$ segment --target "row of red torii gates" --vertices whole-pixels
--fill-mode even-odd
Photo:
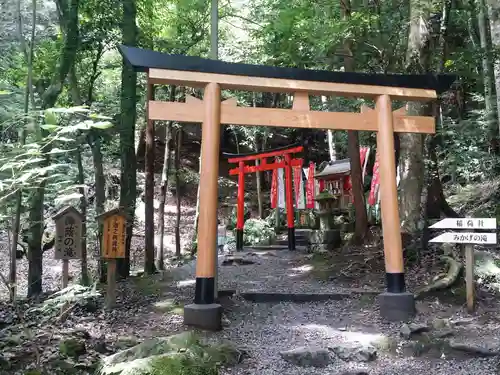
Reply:
[[[294,167],[302,167],[303,163],[303,158],[293,158],[292,155],[303,151],[303,146],[298,146],[292,147],[288,146],[281,148],[272,150],[265,152],[259,152],[242,155],[238,155],[225,153],[229,163],[237,163],[238,167],[230,170],[229,175],[238,175],[237,208],[236,237],[236,248],[239,250],[243,249],[244,217],[244,196],[245,174],[280,169],[284,169],[285,173],[285,201],[287,218],[288,238],[288,248],[295,251],[295,241],[294,218],[292,171]],[[267,158],[279,158],[281,160],[268,163]],[[245,162],[254,162],[259,161],[259,165],[246,165]]]

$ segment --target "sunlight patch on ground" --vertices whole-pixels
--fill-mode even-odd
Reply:
[[[359,343],[365,345],[369,345],[379,341],[385,338],[385,336],[381,334],[376,334],[354,331],[346,331],[340,330],[326,325],[310,324],[305,325],[295,326],[291,328],[302,333],[308,334],[309,333],[318,333],[324,336],[335,338],[342,337],[344,341],[354,343]]]
[[[157,302],[154,304],[154,308],[158,311],[164,313],[169,313],[178,315],[182,315],[183,313],[183,305],[174,299],[166,299]]]
[[[292,268],[291,267],[291,271],[294,271],[288,274],[289,277],[295,277],[302,276],[307,273],[311,272],[314,268],[314,266],[310,264],[309,264],[301,266]]]
[[[189,280],[182,280],[177,282],[177,287],[181,287],[179,288],[195,285],[196,281],[195,279],[191,279]]]

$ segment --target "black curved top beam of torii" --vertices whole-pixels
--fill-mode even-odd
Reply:
[[[348,72],[341,72],[269,66],[227,62],[191,56],[169,54],[161,52],[122,45],[118,48],[125,60],[137,71],[146,72],[150,69],[159,69],[216,74],[236,75],[241,76],[299,80],[349,84],[394,87],[435,90],[438,94],[448,90],[456,79],[456,75],[442,74],[437,75],[433,74],[379,74]]]

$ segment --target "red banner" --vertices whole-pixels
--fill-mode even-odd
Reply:
[[[376,157],[376,158],[373,169],[373,175],[371,183],[371,189],[369,194],[368,203],[371,206],[375,205],[376,201],[376,194],[378,189],[379,181],[379,156],[377,152]]]
[[[307,184],[306,195],[306,208],[308,209],[312,209],[314,208],[315,184],[314,174],[315,170],[315,164],[311,162],[309,165]]]
[[[275,209],[277,206],[277,200],[278,194],[277,196],[278,178],[278,170],[276,169],[274,169],[272,175],[271,197],[271,208]]]

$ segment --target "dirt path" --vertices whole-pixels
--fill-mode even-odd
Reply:
[[[223,374],[343,374],[350,370],[354,374],[365,372],[371,375],[413,374],[426,372],[430,374],[495,374],[500,363],[496,356],[482,358],[487,350],[500,351],[500,342],[498,332],[500,321],[490,309],[480,306],[476,315],[469,316],[461,306],[446,304],[434,298],[417,302],[418,315],[413,323],[425,327],[430,332],[406,338],[401,336],[401,324],[392,324],[381,321],[373,294],[361,295],[356,293],[350,298],[339,301],[308,303],[252,303],[235,296],[225,305],[225,326],[223,331],[215,334],[207,334],[207,337],[228,340],[246,349],[251,357],[238,367],[226,370]],[[277,251],[250,251],[243,257],[255,264],[221,266],[219,277],[220,288],[232,288],[239,292],[249,291],[290,292],[300,293],[307,292],[325,293],[347,291],[332,282],[317,280],[311,270],[310,256],[301,252]],[[280,352],[307,346],[331,349],[339,346],[365,348],[373,346],[377,349],[377,359],[369,362],[334,360],[327,367],[316,369],[296,366],[282,359]],[[174,271],[177,285],[187,285],[193,281],[193,263]],[[447,346],[449,342],[456,346],[468,346],[469,351],[455,350]],[[355,285],[369,290],[369,285]],[[473,352],[478,346],[483,353]],[[222,256],[219,263],[223,263]]]
[[[249,250],[242,257],[254,263],[246,265],[223,265],[228,255],[220,255],[219,289],[236,289],[236,295],[222,300],[224,308],[223,330],[216,333],[200,332],[206,339],[215,341],[228,340],[249,354],[239,366],[221,370],[221,375],[311,374],[356,375],[413,375],[419,373],[443,375],[458,375],[497,374],[500,363],[500,320],[497,316],[498,306],[480,304],[476,314],[468,315],[461,305],[446,303],[435,297],[417,303],[419,313],[409,330],[421,329],[425,332],[402,336],[402,325],[381,321],[373,293],[359,294],[360,287],[373,292],[368,285],[356,284],[358,290],[349,297],[338,301],[298,303],[255,303],[244,300],[239,293],[251,291],[270,292],[319,293],[348,292],[336,282],[317,278],[311,256],[302,252]],[[38,347],[42,355],[42,363],[58,358],[59,342],[83,331],[87,349],[80,362],[93,363],[99,358],[149,338],[169,335],[188,329],[182,322],[182,306],[192,302],[194,295],[195,261],[181,267],[173,268],[163,274],[148,278],[138,277],[119,283],[118,305],[115,310],[107,312],[100,310],[88,311],[77,309],[67,320],[34,325],[29,336],[2,350],[2,355],[20,368],[22,363],[29,364],[33,362],[33,347]],[[323,367],[305,367],[295,364],[283,353],[290,350],[305,350],[312,352],[327,353],[328,360]],[[8,326],[1,333],[13,338],[23,332]],[[1,374],[18,373],[10,370]]]

